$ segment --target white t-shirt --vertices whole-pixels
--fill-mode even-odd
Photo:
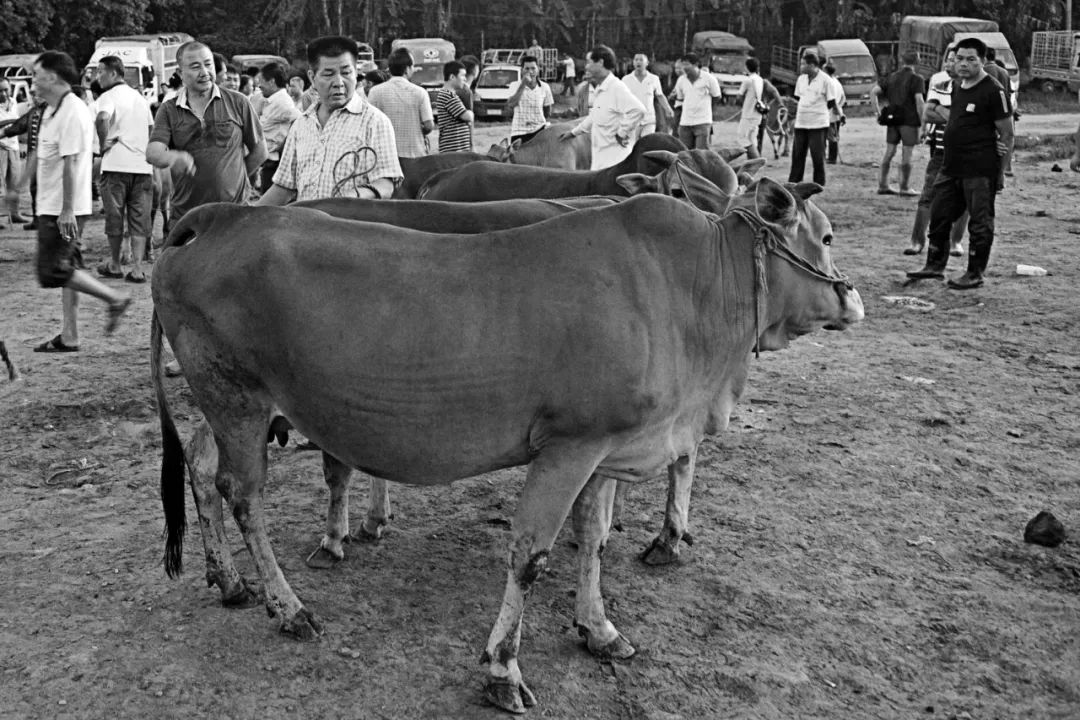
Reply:
[[[94,127],[90,110],[84,102],[70,92],[61,101],[59,106],[55,111],[50,107],[45,108],[38,140],[37,186],[37,211],[38,215],[59,216],[63,208],[63,175],[64,157],[76,156],[74,177],[75,183],[71,208],[76,216],[92,214],[92,164]]]
[[[104,152],[101,163],[101,171],[141,174],[150,174],[153,170],[144,157],[149,140],[149,129],[153,122],[148,102],[139,92],[122,82],[103,93],[97,99],[97,113],[109,115],[109,127],[106,140],[116,138],[117,142]]]
[[[764,89],[764,81],[758,73],[750,73],[742,82],[739,93],[744,97],[741,114],[741,118],[754,120],[755,119],[760,121],[762,115],[755,109],[758,102],[764,103],[763,95]]]
[[[808,74],[800,74],[797,80],[794,95],[799,98],[794,128],[799,129],[819,129],[828,128],[830,124],[830,112],[827,104],[829,100],[838,100],[832,80],[825,72],[819,71],[815,77],[811,80]]]
[[[645,116],[642,124],[656,123],[655,107],[654,103],[656,96],[662,96],[663,92],[659,77],[652,73],[647,73],[644,80],[639,80],[633,71],[622,78],[624,83],[645,108]]]
[[[676,97],[682,104],[681,126],[690,126],[706,124],[712,124],[713,120],[712,109],[712,98],[722,96],[718,81],[712,74],[701,71],[697,80],[691,83],[685,75],[680,76],[676,84]]]

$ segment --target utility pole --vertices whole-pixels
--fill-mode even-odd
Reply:
[[[1066,0],[1066,12],[1065,23],[1067,31],[1071,31],[1072,27],[1072,0]]]

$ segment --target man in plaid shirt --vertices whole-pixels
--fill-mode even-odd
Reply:
[[[554,103],[553,96],[548,84],[539,79],[539,59],[531,55],[525,55],[521,62],[521,80],[512,82],[508,89],[511,94],[505,106],[514,111],[511,127],[511,141],[527,142],[548,126],[551,109]]]
[[[388,118],[356,93],[358,45],[349,38],[332,36],[317,39],[308,45],[309,76],[320,97],[293,124],[281,153],[281,159],[271,187],[257,202],[261,205],[283,205],[291,202],[333,197],[388,198],[403,177],[397,154],[394,130]]]
[[[421,157],[428,154],[428,136],[435,128],[434,116],[427,91],[408,80],[415,64],[411,54],[406,48],[398,48],[390,53],[388,60],[388,69],[392,77],[388,81],[372,88],[368,98],[371,104],[389,117],[394,129],[398,156],[406,158]]]

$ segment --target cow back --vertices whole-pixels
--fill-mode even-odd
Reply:
[[[392,197],[396,199],[409,199],[416,198],[419,190],[428,180],[439,172],[460,167],[472,162],[485,161],[496,161],[491,156],[478,153],[465,151],[459,152],[433,154],[415,158],[399,158],[404,177],[402,182],[395,190]]]

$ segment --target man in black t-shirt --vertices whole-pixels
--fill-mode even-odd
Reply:
[[[970,213],[969,227],[970,245],[968,267],[963,275],[948,281],[949,288],[965,290],[982,286],[994,236],[994,201],[1001,161],[1007,152],[1013,137],[1012,117],[1006,91],[982,69],[987,46],[978,38],[966,38],[957,44],[955,71],[959,80],[953,84],[951,111],[945,130],[943,163],[935,184],[931,212],[928,255],[925,268],[907,273],[913,279],[933,278],[943,279],[948,257],[951,224],[966,210]]]
[[[872,94],[875,110],[882,122],[880,99],[884,96],[886,110],[890,111],[892,119],[886,126],[886,150],[881,161],[878,194],[919,195],[910,187],[911,163],[914,146],[918,143],[926,93],[924,80],[913,71],[918,59],[918,53],[908,50],[902,56],[903,66],[889,76],[887,80],[873,89]],[[889,187],[890,166],[897,149],[902,143],[899,192]]]

